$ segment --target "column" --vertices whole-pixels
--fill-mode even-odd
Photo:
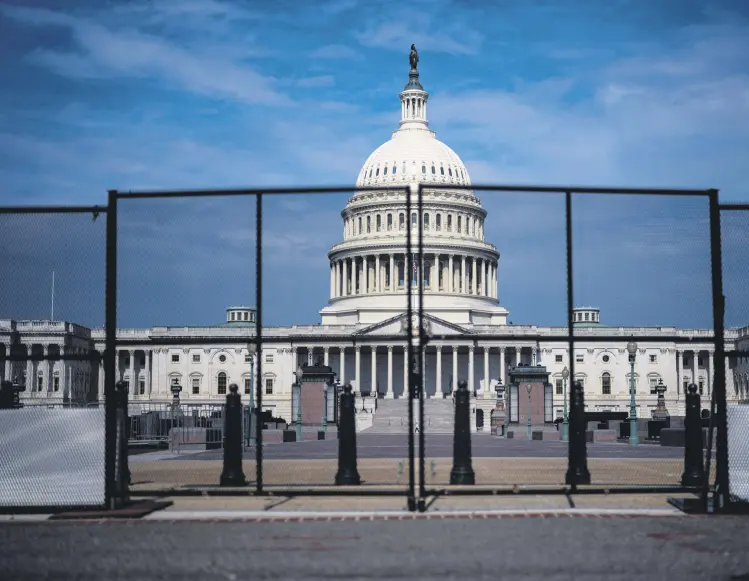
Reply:
[[[381,277],[381,273],[380,256],[378,253],[375,258],[375,273],[374,292],[381,292],[381,284],[382,282]]]
[[[346,385],[345,378],[346,380],[345,371],[345,346],[341,346],[339,349],[340,353],[339,372],[339,378],[342,385]]]
[[[452,350],[453,377],[452,386],[452,391],[456,391],[458,383],[458,347],[453,345]]]
[[[438,292],[439,270],[439,255],[434,253],[433,258],[433,264],[430,270],[430,277],[429,281],[430,289],[434,292]]]
[[[469,345],[469,369],[468,388],[471,393],[475,390],[474,373],[474,349],[475,349],[474,345]]]
[[[330,298],[334,298],[334,289],[335,281],[334,268],[334,264],[332,261],[330,264]]]
[[[356,344],[355,349],[355,384],[356,386],[354,391],[361,393],[361,380],[360,382],[361,374],[360,364],[361,362],[361,346]]]
[[[389,274],[390,278],[390,283],[389,292],[395,292],[396,284],[396,276],[394,268],[394,255],[392,252],[389,256],[389,262],[390,270]],[[397,220],[397,213],[396,218]]]
[[[329,366],[329,351],[330,347],[328,346],[323,346],[323,354],[324,360],[323,362],[325,366]]]
[[[135,350],[128,350],[130,360],[129,373],[129,392],[130,396],[137,394],[137,379],[135,375]]]
[[[371,394],[378,395],[377,376],[376,358],[377,354],[377,346],[374,344],[371,348]]]
[[[465,294],[467,291],[467,276],[466,261],[466,257],[462,255],[461,272],[461,292]]]
[[[391,399],[394,397],[393,386],[393,345],[388,345],[387,348],[388,355],[387,372],[387,390],[385,396],[386,399]]]
[[[348,259],[343,259],[342,264],[343,279],[343,283],[342,296],[348,296]]]
[[[682,376],[681,367],[682,361],[682,351],[677,349],[676,350],[676,370],[677,380],[676,391],[677,397],[681,394]]]
[[[363,273],[364,285],[363,284],[364,294],[369,294],[371,288],[371,284],[369,266],[369,257],[365,255],[362,259],[363,269]]]
[[[408,382],[409,378],[408,348],[408,346],[404,344],[403,351],[403,362],[404,360],[403,370],[404,378],[403,376],[404,384],[403,398],[407,398],[409,394]]]
[[[713,380],[714,374],[714,355],[713,351],[708,351],[709,359],[707,373],[707,395],[711,395],[712,391]],[[726,386],[728,383],[729,374],[726,373]],[[727,389],[726,391],[726,397],[730,396]]]
[[[436,381],[435,396],[439,398],[442,394],[441,384],[442,374],[442,346],[437,344],[436,349]]]
[[[490,383],[489,374],[489,361],[490,347],[485,345],[483,349],[484,353],[484,398],[487,399],[490,397],[489,388]]]
[[[693,349],[692,368],[692,382],[699,387],[698,380],[698,357],[699,351]]]
[[[448,279],[446,287],[448,293],[453,293],[454,281],[453,276],[454,278],[453,265],[453,254],[450,254],[448,258]]]
[[[505,353],[506,347],[500,347],[500,378],[503,386],[507,387],[506,376],[506,370]]]
[[[478,294],[477,266],[477,261],[476,257],[471,258],[472,268],[472,284],[468,294]]]

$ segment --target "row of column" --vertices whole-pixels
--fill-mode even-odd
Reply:
[[[478,257],[435,254],[425,254],[420,264],[415,259],[408,259],[405,254],[390,253],[386,255],[371,255],[347,257],[330,262],[330,299],[336,298],[376,293],[393,292],[405,288],[405,281],[410,280],[412,284],[423,278],[425,291],[475,295],[498,299],[497,262],[493,259]]]

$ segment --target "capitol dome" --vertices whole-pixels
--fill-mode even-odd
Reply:
[[[391,139],[378,147],[367,159],[358,175],[356,193],[350,197],[341,214],[343,221],[343,241],[330,250],[330,300],[321,312],[323,325],[375,325],[404,315],[408,292],[414,297],[421,281],[423,286],[424,309],[428,316],[450,323],[488,325],[505,324],[508,312],[499,303],[497,279],[499,253],[494,245],[484,241],[484,221],[487,215],[479,200],[467,186],[471,184],[468,172],[460,158],[450,147],[438,140],[427,119],[427,103],[429,96],[420,83],[417,56],[409,74],[408,83],[400,94],[401,120]],[[423,261],[407,251],[406,237],[407,227],[416,233],[421,222],[423,235]],[[417,216],[415,187],[422,183],[422,217]],[[407,191],[411,197],[412,215],[407,216]],[[402,190],[378,191],[373,188],[394,187],[403,186]]]

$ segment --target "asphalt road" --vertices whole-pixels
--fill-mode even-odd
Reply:
[[[568,443],[549,441],[506,440],[482,434],[474,434],[472,438],[472,454],[474,458],[499,458],[503,457],[520,458],[567,458]],[[633,447],[623,443],[590,443],[587,448],[589,458],[662,458],[681,459],[684,454],[683,448],[673,448],[650,444],[643,444]],[[294,443],[271,443],[264,446],[264,458],[269,460],[278,459],[336,459],[338,454],[338,440],[325,440]],[[378,458],[401,459],[408,456],[408,435],[394,434],[358,434],[357,439],[357,453],[359,458]],[[453,452],[451,435],[425,435],[425,456],[431,458],[451,458]],[[203,460],[217,460],[222,458],[223,450],[212,450],[207,452],[183,454],[175,456],[158,452],[159,457],[170,456],[175,459]],[[152,454],[140,454],[132,457],[130,461],[141,461],[153,458]],[[245,458],[254,458],[255,449],[245,450]]]
[[[648,518],[513,518],[477,520],[460,519],[401,521],[259,523],[197,522],[162,523],[145,521],[97,523],[15,523],[0,525],[0,571],[2,578],[16,581],[49,579],[182,581],[191,577],[202,581],[263,579],[326,580],[446,580],[521,579],[525,581],[680,580],[736,581],[749,579],[749,553],[746,549],[747,520],[734,517],[677,517]]]

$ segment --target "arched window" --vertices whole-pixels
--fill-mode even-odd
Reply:
[[[362,229],[362,218],[360,217],[358,217],[358,234],[361,234],[363,230]]]
[[[225,372],[219,372],[217,379],[217,393],[220,395],[225,395],[227,391],[227,377]]]
[[[436,173],[435,167],[433,164],[431,167],[431,171],[432,175],[435,175]]]
[[[367,215],[369,216],[366,216],[366,229],[367,233],[370,233],[371,231],[371,216]]]
[[[602,374],[601,380],[602,390],[602,394],[607,395],[611,395],[611,376],[607,371]]]
[[[440,166],[440,173],[443,177],[445,175],[444,168],[443,166]]]
[[[383,171],[383,175],[387,175],[388,171],[388,167],[387,166],[388,165],[384,166]]]
[[[457,218],[457,233],[462,233],[462,216],[459,215]]]
[[[427,213],[428,214],[424,214],[424,230],[429,230],[430,223],[429,214]]]
[[[402,165],[402,174],[406,175],[406,162],[404,161]]]
[[[422,174],[426,174],[426,166],[424,165],[422,165]]]
[[[405,217],[404,213],[401,212],[399,215],[399,230],[404,230],[405,228]]]
[[[379,175],[380,169],[379,166],[376,170],[375,175],[375,177],[378,177]]]
[[[436,214],[435,223],[436,232],[441,230],[441,214]]]
[[[392,168],[392,174],[395,175],[396,175],[396,171],[397,169],[395,163]]]
[[[452,231],[452,215],[448,214],[447,218],[447,222],[446,227],[447,231],[450,232]]]
[[[381,216],[382,215],[378,214],[376,216],[376,229],[378,232],[381,231],[382,226],[381,221]]]
[[[370,168],[368,177],[371,178],[372,176],[372,168]]]
[[[452,169],[450,168],[448,168],[448,173],[451,178],[453,174],[452,173]]]
[[[415,212],[411,214],[411,222],[412,228],[416,228],[417,224],[417,215]]]
[[[387,216],[387,230],[390,231],[392,230],[393,221],[393,217],[392,213],[388,213]]]

